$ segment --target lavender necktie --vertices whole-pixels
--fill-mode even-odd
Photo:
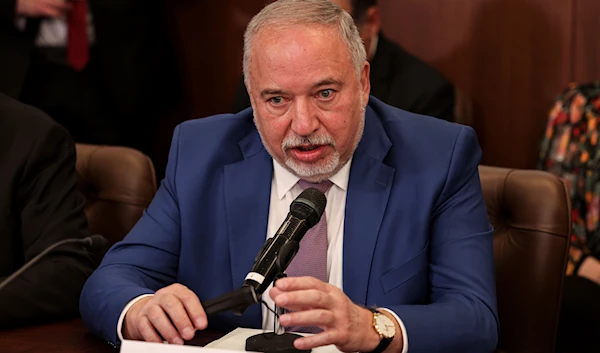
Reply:
[[[300,247],[298,252],[288,267],[286,273],[289,277],[302,276],[312,276],[328,284],[327,267],[327,263],[328,241],[326,213],[324,212],[319,222],[313,227],[307,231],[300,243]],[[304,190],[311,187],[319,190],[324,193],[332,186],[332,182],[328,180],[318,183],[312,183],[302,180],[297,183]],[[315,333],[322,331],[317,327],[292,327],[287,329],[289,331]]]

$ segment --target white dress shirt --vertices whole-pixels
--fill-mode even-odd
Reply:
[[[349,161],[340,171],[329,179],[333,184],[329,190],[325,193],[327,200],[325,212],[327,216],[328,249],[327,256],[327,266],[328,282],[343,290],[343,280],[342,276],[343,264],[343,229],[346,198],[346,192],[348,184],[351,161]],[[267,233],[267,238],[272,237],[284,221],[289,211],[292,201],[296,199],[303,190],[298,184],[299,178],[273,160],[274,172],[272,182]],[[263,305],[262,309],[263,319],[263,330],[274,330],[274,314]],[[262,294],[262,298],[268,305],[273,310],[274,304],[268,293],[272,285]]]
[[[34,44],[38,47],[66,47],[68,40],[68,24],[66,19],[63,15],[62,17],[46,18],[41,21],[39,31]],[[93,18],[91,13],[88,9],[87,16],[87,24],[88,42],[90,47],[95,43],[95,33],[93,23]],[[20,16],[16,20],[15,25],[21,30],[25,29],[27,18]]]
[[[36,41],[36,46],[41,47],[67,47],[68,25],[65,17],[57,17],[55,18],[49,18],[45,19],[41,22],[40,27]],[[88,9],[87,16],[87,24],[88,42],[90,47],[95,41],[95,34],[93,24],[93,19],[91,14]]]
[[[343,239],[346,197],[352,160],[349,160],[343,168],[329,179],[334,185],[325,193],[327,200],[326,210],[328,239],[329,245],[327,255],[327,265],[328,283],[343,290]],[[273,159],[274,171],[271,188],[269,213],[266,240],[274,235],[287,216],[291,203],[303,190],[298,184],[299,178],[278,163]],[[268,331],[273,331],[275,321],[273,313],[263,305],[262,310],[262,329]],[[403,353],[408,352],[408,339],[406,329],[401,319],[389,309],[379,308],[379,310],[384,310],[395,317],[401,328],[403,340]],[[123,339],[121,331],[123,319],[128,309],[136,302],[147,295],[143,295],[130,301],[124,309],[118,321],[117,330],[119,338]],[[269,308],[274,309],[274,304],[269,294],[272,285],[266,289],[261,298],[267,304]]]

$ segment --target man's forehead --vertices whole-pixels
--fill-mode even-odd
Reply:
[[[324,45],[328,48],[340,45],[348,47],[339,34],[336,27],[332,25],[312,24],[295,24],[293,25],[270,25],[263,28],[254,36],[250,57],[263,57],[268,52],[273,53],[280,53],[283,47],[298,49],[301,49],[309,43],[315,43],[315,41]],[[315,40],[307,42],[307,38],[312,38]]]
[[[340,59],[337,52],[341,50],[347,52],[347,44],[340,36],[335,26],[316,24],[305,24],[301,25],[290,25],[266,27],[260,30],[256,35],[254,39],[250,55],[253,61],[263,59],[262,62],[274,57],[283,58],[291,58],[295,56],[315,55],[319,57],[326,56],[325,52],[336,51],[336,59]]]
[[[305,47],[301,45],[307,42],[291,43],[285,41],[284,47],[269,47],[269,44],[254,49],[254,58],[250,61],[249,74],[252,85],[259,91],[267,90],[269,94],[275,92],[286,93],[312,91],[320,87],[330,85],[342,85],[353,68],[351,61],[345,49],[330,42],[326,42],[326,48],[321,45]]]

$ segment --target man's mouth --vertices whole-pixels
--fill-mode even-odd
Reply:
[[[295,159],[305,163],[313,163],[321,159],[325,156],[327,145],[314,145],[299,145],[294,147],[289,150],[291,154]]]
[[[307,152],[312,151],[322,146],[320,145],[302,145],[300,146],[294,147],[302,152]]]

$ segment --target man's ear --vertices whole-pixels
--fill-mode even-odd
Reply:
[[[363,95],[364,100],[365,104],[367,104],[369,100],[370,90],[370,62],[366,61],[361,72],[360,79],[362,90],[361,94]]]
[[[363,31],[367,34],[369,38],[373,38],[376,34],[377,35],[381,28],[381,18],[379,8],[378,6],[372,6],[367,9],[367,11],[363,27]]]

